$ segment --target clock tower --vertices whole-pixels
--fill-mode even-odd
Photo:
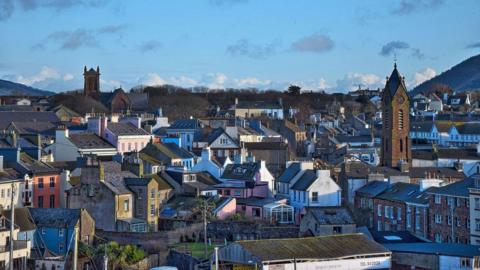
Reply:
[[[409,116],[410,106],[409,99],[404,79],[400,74],[395,63],[393,72],[387,79],[386,85],[382,95],[382,134],[381,157],[381,165],[394,168],[398,168],[402,170],[408,170],[411,164],[411,144],[409,134]]]

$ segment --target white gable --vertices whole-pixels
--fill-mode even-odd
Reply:
[[[224,133],[223,133],[215,139],[210,145],[210,148],[238,148],[238,146],[229,136]]]

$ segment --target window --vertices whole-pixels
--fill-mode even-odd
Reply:
[[[377,231],[382,231],[382,224],[381,220],[378,220],[377,223]]]
[[[389,213],[388,206],[385,206],[384,209],[384,215],[385,217],[389,217]]]
[[[55,195],[50,195],[49,198],[49,208],[55,208]]]
[[[44,235],[46,233],[45,228],[42,227],[41,230],[42,235]]]
[[[128,142],[128,151],[131,151],[131,144],[132,143]]]
[[[342,234],[342,227],[340,226],[333,226],[333,234]]]
[[[480,219],[476,219],[475,222],[475,227],[476,231],[480,231]]]
[[[318,200],[318,192],[312,192],[312,200],[313,202],[317,202]]]
[[[306,192],[302,191],[303,197],[303,202],[306,202]]]
[[[39,196],[37,200],[38,200],[38,208],[43,208],[43,196]]]
[[[129,200],[127,199],[125,200],[124,201],[124,211],[127,212],[129,211]]]
[[[464,268],[470,268],[471,266],[470,258],[461,258],[461,267]]]
[[[398,128],[399,130],[403,130],[404,126],[404,113],[402,109],[401,108],[398,112]]]
[[[155,215],[155,205],[156,204],[152,203],[150,205],[150,216],[154,217],[153,216]]]
[[[55,187],[55,178],[54,177],[50,177],[49,181],[50,179],[49,185],[51,188]]]
[[[435,204],[441,204],[441,196],[439,195],[435,195]]]
[[[63,243],[59,243],[59,251],[62,252],[63,252],[64,246],[64,244]]]
[[[377,207],[377,213],[380,218],[382,215],[382,206],[380,203]]]
[[[38,178],[38,188],[41,189],[44,187],[43,178]]]
[[[260,217],[260,212],[261,214],[260,208],[253,208],[252,211],[252,216],[256,217]]]
[[[448,197],[447,200],[447,205],[451,206],[455,206],[453,205],[454,203],[454,198],[452,197]]]
[[[402,219],[401,215],[402,217],[402,209],[403,208],[399,207],[397,209],[397,220],[401,220]]]
[[[230,196],[231,195],[231,191],[229,190],[225,190],[225,194],[226,196]]]
[[[452,217],[448,215],[446,216],[447,222],[447,224],[450,225],[452,224]]]
[[[64,230],[65,229],[62,228],[58,229],[58,235],[59,237],[63,237],[64,235]]]
[[[411,228],[411,207],[409,206],[407,206],[406,220],[406,224],[407,228]]]
[[[435,214],[435,223],[440,224],[442,223],[442,216],[439,214]]]
[[[456,206],[460,206],[461,204],[461,198],[456,198]]]
[[[241,195],[241,190],[237,189],[235,189],[235,195],[236,197],[240,197]]]
[[[455,221],[457,222],[455,222],[457,227],[461,226],[461,219],[457,217],[455,217]]]
[[[474,199],[475,201],[475,210],[480,210],[480,198],[476,198]]]
[[[399,141],[399,147],[400,145],[399,149],[400,147],[400,152],[403,152],[403,141],[401,138]]]
[[[1,198],[4,198],[5,196],[5,191],[3,188],[1,191]]]
[[[465,221],[466,224],[466,226],[469,230],[470,226],[470,222],[469,218],[466,218],[466,223]]]
[[[150,197],[153,198],[155,198],[155,189],[151,189],[150,193]]]
[[[442,242],[442,238],[440,233],[435,233],[435,237],[433,238],[435,238],[435,242],[440,243]]]
[[[11,197],[10,196],[11,191],[9,187],[7,190],[7,198]]]

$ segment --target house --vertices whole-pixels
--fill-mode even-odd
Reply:
[[[276,183],[275,191],[276,189],[276,196],[288,198],[290,197],[291,188],[303,173],[308,169],[313,170],[313,162],[287,162],[287,167],[283,172],[276,180],[275,185]]]
[[[219,127],[212,130],[208,130],[206,134],[201,138],[196,139],[193,143],[193,151],[202,151],[200,150],[206,147],[209,147],[215,157],[221,158],[226,157],[232,158],[239,153],[239,146],[235,139],[234,139],[227,134],[223,128]]]
[[[288,144],[283,141],[264,141],[260,142],[249,142],[244,144],[244,146],[249,153],[257,160],[264,160],[266,165],[269,170],[273,175],[278,176],[285,169],[285,165],[290,158],[290,154],[288,148]]]
[[[201,136],[201,128],[200,121],[196,119],[180,119],[171,124],[169,127],[165,128],[165,132],[167,135],[167,137],[174,137],[179,138],[179,146],[184,149],[188,151],[192,151],[193,147],[193,143],[195,139]]]
[[[299,236],[323,236],[337,234],[352,234],[356,232],[356,224],[350,212],[347,208],[339,207],[308,207],[305,214],[300,221]]]
[[[477,175],[473,176],[474,182],[473,186],[469,188],[469,215],[470,223],[469,221],[470,235],[470,244],[476,246],[480,245],[480,187],[480,179]]]
[[[139,156],[143,163],[144,169],[144,174],[152,174],[156,173],[163,168],[167,167],[172,168],[183,171],[183,170],[190,171],[195,165],[195,160],[194,155],[183,148],[174,143],[156,143],[150,142],[140,151]]]
[[[209,147],[205,147],[207,148],[202,149],[201,156],[200,158],[192,169],[192,172],[207,172],[216,178],[220,178],[227,164],[231,164],[232,162],[229,157],[226,157],[224,163],[222,164],[213,156],[211,151]]]
[[[9,269],[10,265],[10,254],[13,258],[13,269],[26,269],[27,264],[27,260],[31,257],[31,247],[32,249],[31,241],[26,241],[20,238],[19,237],[20,230],[18,226],[14,226],[13,233],[13,240],[11,240],[10,235],[10,216],[2,215],[0,218],[0,245],[3,249],[0,249],[0,268],[5,269]],[[13,252],[11,255],[9,247],[13,243]]]
[[[270,172],[267,169],[264,161],[255,161],[253,157],[248,157],[248,160],[244,161],[243,154],[238,155],[234,164],[228,164],[220,178],[221,183],[216,186],[219,194],[225,196],[232,196],[238,198],[259,197],[264,198],[273,196],[274,186],[274,179]]]
[[[80,208],[86,209],[96,221],[96,227],[106,231],[132,231],[143,232],[147,231],[147,223],[145,219],[139,219],[134,217],[134,194],[129,188],[125,186],[124,178],[136,178],[136,175],[128,171],[123,171],[120,163],[113,161],[102,162],[92,157],[79,158],[81,173],[78,183],[72,183],[72,187],[67,193],[67,203],[68,207],[73,209]]]
[[[235,118],[253,118],[258,117],[263,115],[275,119],[284,119],[283,103],[281,99],[278,99],[278,101],[251,101],[243,100],[239,101],[236,97],[234,106],[235,114]]]
[[[8,168],[4,166],[3,157],[4,156],[0,156],[0,209],[10,209],[13,202],[14,207],[23,207],[23,196],[24,176],[17,171],[12,168]]]
[[[57,128],[55,135],[55,143],[45,148],[46,151],[51,151],[55,161],[74,161],[79,157],[89,155],[112,157],[118,153],[117,148],[106,140],[94,133],[89,132],[76,134],[70,134],[69,130],[64,125]]]
[[[36,228],[34,236],[35,240],[35,244],[34,249],[43,253],[47,252],[52,253],[58,256],[64,256],[74,249],[74,245],[75,231],[78,230],[77,240],[88,245],[92,245],[94,240],[95,230],[95,221],[85,209],[76,209],[60,208],[52,209],[28,208],[31,217]]]
[[[476,246],[463,244],[429,243],[391,243],[382,245],[392,252],[392,269],[438,269],[442,270],[453,269],[478,269],[478,257],[480,256],[480,252]]]
[[[330,170],[306,170],[295,183],[290,188],[290,203],[295,209],[297,219],[305,213],[305,207],[324,206],[341,206],[341,189],[330,176]]]
[[[391,252],[379,244],[369,239],[362,234],[345,234],[341,235],[301,238],[279,239],[272,239],[237,241],[219,249],[219,264],[231,264],[235,267],[246,267],[266,270],[274,268],[289,269],[304,269],[308,268],[319,269],[390,269],[391,265]]]
[[[426,192],[431,195],[429,199],[429,229],[428,238],[432,241],[439,243],[445,243],[470,244],[470,212],[469,189],[474,187],[475,182],[475,178],[466,178],[465,180],[456,182],[445,186],[431,188]]]
[[[141,178],[135,177],[137,178],[124,178],[124,182],[126,187],[131,190],[134,195],[133,210],[135,218],[146,220],[149,226],[149,231],[154,232],[158,230],[158,215],[160,207],[159,197],[160,197],[159,191],[160,189],[159,184],[155,178],[145,177]]]
[[[271,224],[290,224],[294,223],[294,210],[292,206],[288,205],[286,199],[281,199],[279,200],[271,198],[265,198],[250,197],[246,198],[236,198],[237,204],[237,214],[243,215],[246,219],[253,220],[263,220],[268,222]]]

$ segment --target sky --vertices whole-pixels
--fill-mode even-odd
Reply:
[[[359,87],[366,88],[384,87],[385,77],[391,73],[395,59],[410,89],[473,55],[480,53],[480,1],[476,0],[274,0],[99,0],[0,0],[0,78],[56,92],[83,88],[83,67],[101,67],[101,91],[111,91],[119,86],[127,90],[134,86],[172,84],[186,87],[205,86],[212,88],[251,88],[284,90],[291,84],[301,85],[303,89],[345,92]]]

